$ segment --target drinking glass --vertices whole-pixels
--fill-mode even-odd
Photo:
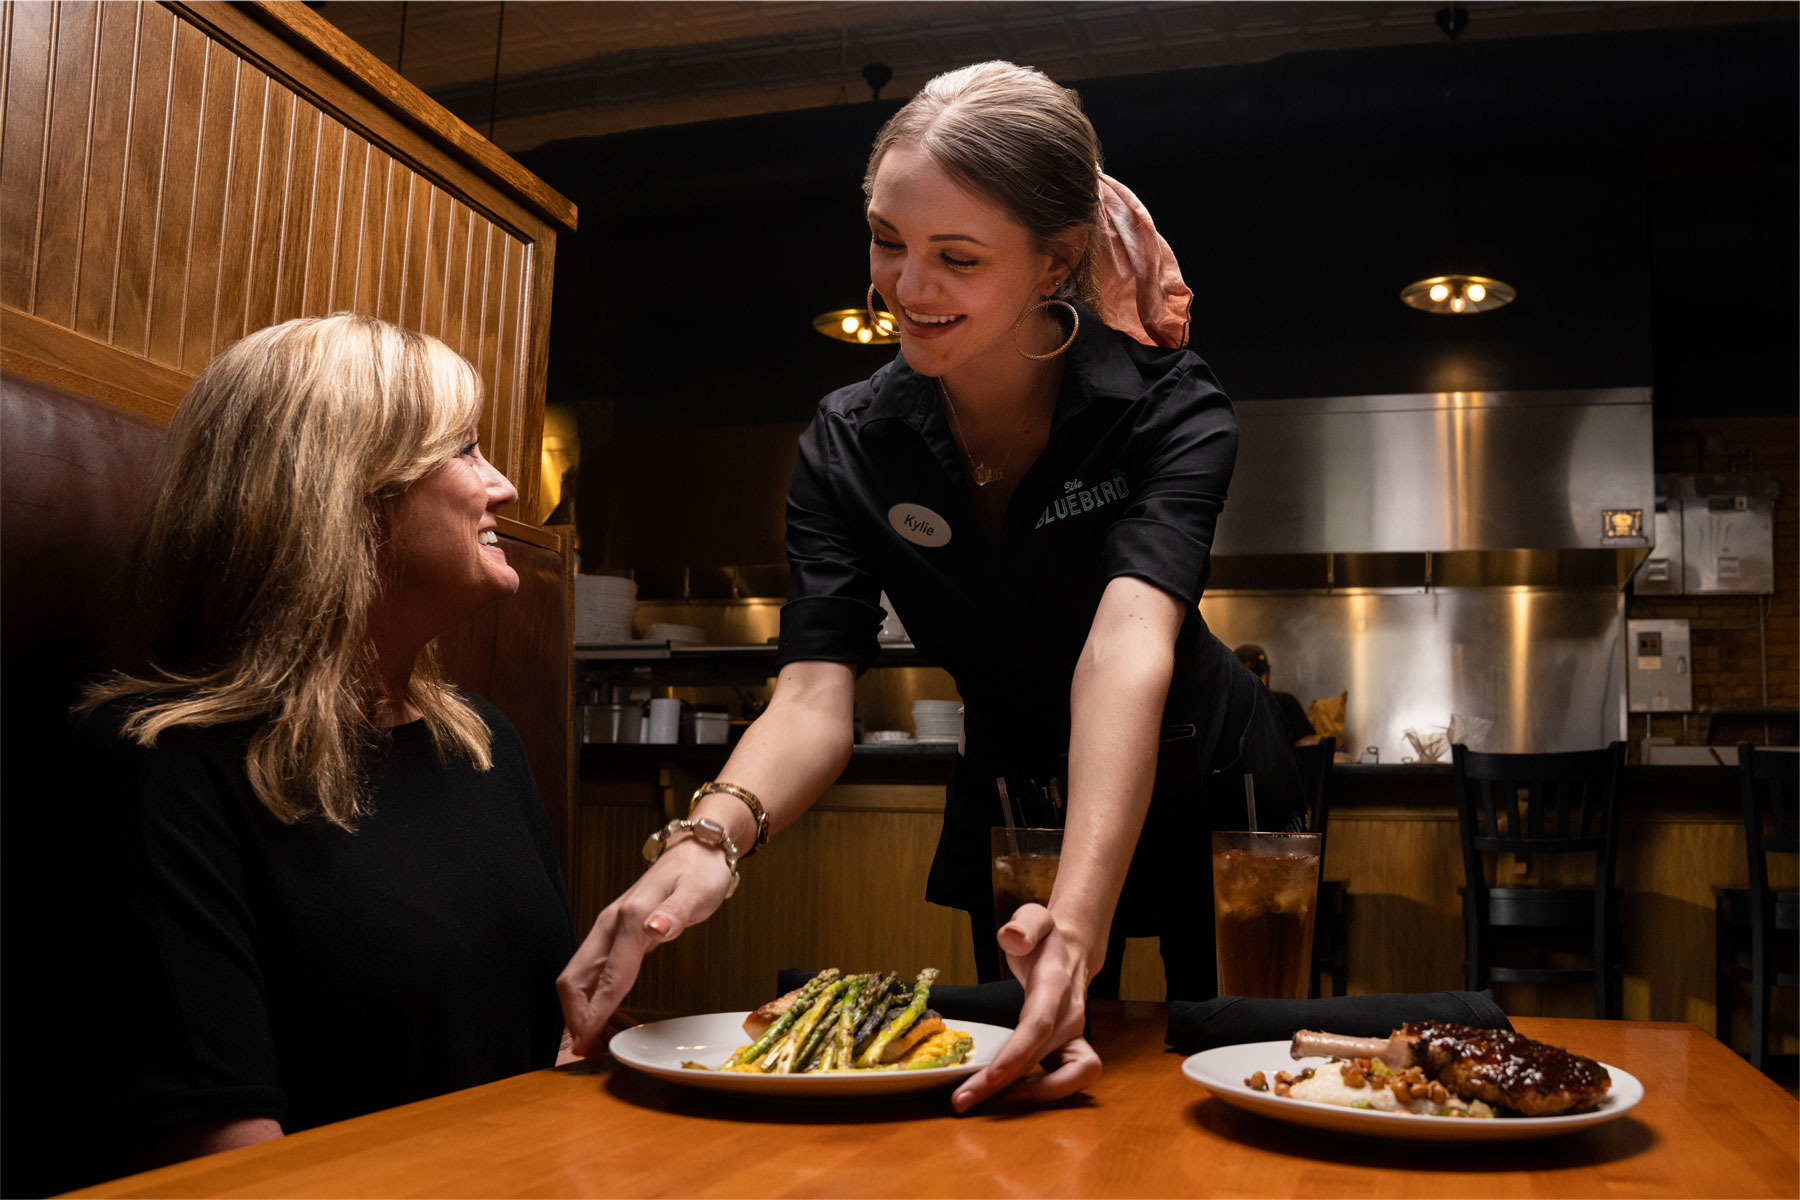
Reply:
[[[1058,868],[1063,829],[1057,828],[998,827],[991,830],[991,861],[996,928],[1003,926],[1020,906],[1028,902],[1048,905]]]
[[[1212,837],[1212,866],[1219,995],[1303,999],[1308,993],[1322,838],[1318,833],[1213,832]]]

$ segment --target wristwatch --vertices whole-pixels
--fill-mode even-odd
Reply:
[[[657,861],[666,847],[667,840],[677,833],[686,832],[696,841],[705,846],[719,848],[725,855],[732,876],[724,898],[730,898],[737,889],[740,879],[737,869],[739,853],[729,834],[719,823],[707,818],[693,819],[677,819],[669,821],[665,826],[649,835],[642,849],[643,858],[650,863]]]

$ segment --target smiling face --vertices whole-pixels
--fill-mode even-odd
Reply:
[[[520,581],[498,542],[496,513],[519,498],[515,487],[482,454],[472,427],[454,456],[406,488],[400,495],[382,506],[385,525],[383,603],[391,616],[413,626],[445,628],[487,604],[513,595]]]
[[[999,205],[962,187],[929,156],[910,143],[899,143],[885,153],[873,179],[868,206],[871,280],[899,319],[904,357],[916,372],[940,377],[965,366],[1019,360],[1010,332],[1022,313],[1055,290],[1068,271],[1063,262]]]

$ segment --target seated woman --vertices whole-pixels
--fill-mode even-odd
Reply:
[[[205,369],[179,407],[133,557],[134,584],[119,605],[140,627],[131,667],[92,684],[82,705],[70,790],[55,800],[72,817],[73,870],[64,875],[60,978],[102,1059],[95,1075],[79,1079],[89,1176],[204,1154],[553,1064],[562,1027],[553,983],[574,942],[551,833],[516,732],[494,707],[455,690],[434,661],[432,639],[519,587],[497,539],[495,513],[518,496],[476,444],[482,385],[471,366],[438,340],[364,316],[289,320],[237,341]]]

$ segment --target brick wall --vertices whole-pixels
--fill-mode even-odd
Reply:
[[[1656,716],[1653,733],[1695,745],[1705,742],[1708,708],[1800,704],[1800,416],[1658,421],[1655,432],[1655,469],[1658,473],[1765,472],[1775,477],[1779,490],[1773,517],[1775,592],[1770,596],[1629,596],[1626,615],[1632,618],[1686,618],[1691,628],[1694,706],[1685,735],[1679,715]],[[1758,609],[1766,614],[1767,696],[1764,700]],[[1636,713],[1631,720],[1630,737],[1634,743],[1644,737],[1644,716]]]

